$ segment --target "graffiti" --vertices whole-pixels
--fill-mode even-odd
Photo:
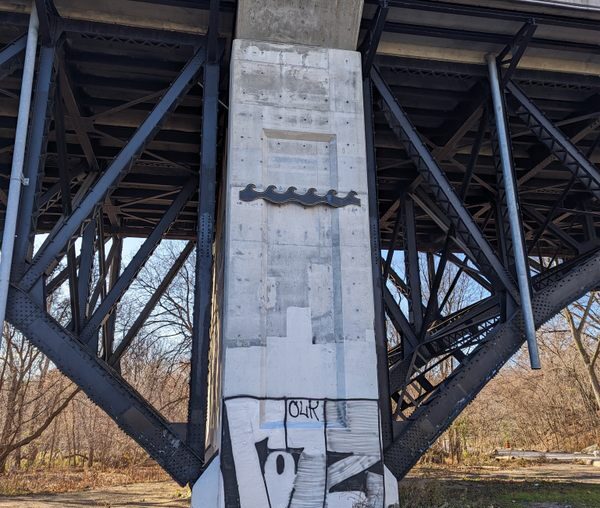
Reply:
[[[276,399],[262,399],[242,396],[225,400],[225,416],[227,423],[223,437],[222,466],[226,508],[309,508],[322,507],[351,508],[359,500],[375,506],[382,506],[384,497],[384,476],[379,436],[378,406],[376,400],[358,399],[342,400],[290,398]]]
[[[296,187],[290,186],[285,192],[278,192],[275,185],[269,185],[264,192],[256,191],[254,184],[248,184],[244,189],[240,190],[239,195],[241,201],[250,202],[258,199],[262,199],[275,204],[282,204],[292,202],[298,203],[307,206],[313,206],[321,204],[337,208],[352,205],[360,206],[361,202],[355,191],[349,191],[345,197],[338,197],[336,191],[331,189],[324,195],[318,195],[316,188],[309,188],[305,194],[300,194],[296,193]]]
[[[316,411],[319,407],[320,401],[308,400],[293,400],[287,401],[287,411],[289,416],[293,418],[297,418],[303,416],[309,419],[314,419],[318,421],[320,420]]]

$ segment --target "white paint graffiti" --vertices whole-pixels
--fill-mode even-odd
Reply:
[[[383,506],[384,480],[379,437],[378,405],[376,400],[338,400],[291,398],[275,399],[261,399],[241,396],[225,401],[229,432],[222,438],[229,441],[225,449],[231,449],[231,458],[223,452],[221,462],[232,461],[224,468],[224,496],[241,500],[241,508],[269,507],[274,508],[351,508],[361,500],[372,506]],[[236,472],[228,475],[225,470]],[[226,501],[225,506],[234,506]]]

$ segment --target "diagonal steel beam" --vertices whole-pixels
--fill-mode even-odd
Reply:
[[[544,114],[525,94],[514,82],[510,81],[506,86],[511,95],[513,100],[509,101],[509,105],[533,133],[568,170],[597,198],[600,198],[600,172],[571,141]]]
[[[474,126],[483,113],[485,104],[489,98],[489,88],[481,80],[469,89],[467,104],[461,103],[453,110],[452,118],[456,113],[464,119],[458,123],[455,119],[449,124],[444,124],[442,130],[455,133],[445,142],[444,146],[435,149],[432,154],[439,160],[445,160],[456,152],[456,146]],[[514,37],[505,47],[498,56],[499,63],[507,63],[508,67],[503,73],[503,83],[509,80],[514,73],[537,27],[534,20],[528,19]],[[508,59],[504,60],[509,55]]]
[[[473,254],[480,268],[498,284],[502,286],[518,300],[518,291],[514,282],[470,214],[466,209],[439,166],[422,141],[419,135],[376,68],[372,68],[371,77],[374,83],[387,107],[392,125],[417,169],[435,196],[438,204],[444,211],[454,228],[456,236],[462,240]]]
[[[88,165],[92,171],[99,171],[99,166],[87,130],[82,120],[80,111],[70,81],[67,71],[64,50],[58,53],[58,78],[60,86],[62,98],[69,116],[70,123],[78,139]]]
[[[80,335],[80,340],[85,344],[90,345],[97,334],[100,327],[105,321],[114,307],[128,289],[138,273],[162,239],[163,235],[167,232],[180,212],[196,190],[196,180],[192,179],[184,186],[171,205],[161,218],[157,226],[140,247],[131,261],[117,280],[112,288],[96,309],[83,328]]]
[[[383,287],[383,299],[388,317],[389,317],[396,330],[401,333],[406,341],[405,346],[405,350],[413,350],[417,348],[418,344],[418,339],[411,325],[398,305],[390,291],[387,287]]]
[[[27,35],[25,34],[3,47],[0,51],[0,69],[18,55],[25,50],[27,38]]]
[[[443,433],[458,415],[474,398],[485,385],[524,343],[522,313],[518,311],[488,334],[484,343],[466,358],[458,369],[438,387],[436,393],[413,413],[408,420],[399,427],[393,443],[385,452],[385,464],[397,478],[402,478],[416,462],[425,450]],[[551,284],[534,295],[533,304],[536,326],[539,327],[566,306],[596,287],[600,277],[600,253],[596,252],[593,256],[585,258]]]
[[[536,176],[554,161],[558,160],[556,156],[551,153],[537,162],[535,162],[533,167],[518,179],[519,186],[525,183]],[[600,127],[600,116],[597,116],[584,126],[574,131],[568,136],[572,143],[575,144],[582,140],[595,131]],[[562,122],[557,124],[557,126],[562,124]]]
[[[91,400],[105,411],[119,426],[125,433],[131,437],[181,485],[192,483],[200,476],[203,468],[203,460],[190,449],[171,428],[168,422],[153,408],[122,378],[118,376],[106,363],[99,359],[74,336],[57,323],[53,318],[33,301],[32,297],[19,288],[12,286],[9,292],[7,315],[9,322],[17,328],[57,366],[63,373],[83,390]]]
[[[542,232],[547,229],[563,243],[569,246],[578,254],[582,254],[584,250],[584,246],[575,239],[553,223],[552,220],[548,220],[548,217],[541,213],[532,206],[523,206],[524,211],[543,227]]]
[[[412,368],[419,369],[431,359],[457,347],[457,343],[473,328],[499,315],[499,308],[498,297],[492,296],[446,317],[444,321],[438,325],[425,337],[425,341],[420,343],[418,350],[419,354],[417,360],[411,360],[410,356],[404,358],[390,367],[389,377],[390,381],[390,391],[394,393],[399,392],[405,386],[406,378]]]
[[[33,260],[32,265],[20,281],[20,285],[26,290],[30,290],[42,275],[49,264],[59,255],[78,229],[98,204],[102,203],[105,196],[125,175],[134,160],[160,128],[168,113],[174,109],[181,99],[194,84],[205,60],[205,52],[202,47],[193,56],[150,114],[81,202],[77,206],[69,217],[61,220],[53,232],[47,239]]]
[[[157,288],[156,288],[140,313],[110,357],[109,362],[112,365],[116,365],[128,348],[133,340],[138,334],[160,299],[168,288],[194,248],[194,241],[189,241],[186,245],[173,264]]]

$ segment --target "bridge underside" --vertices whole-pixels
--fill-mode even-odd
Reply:
[[[363,55],[367,146],[372,189],[373,262],[380,282],[378,341],[388,350],[379,356],[386,466],[401,478],[487,382],[524,342],[525,332],[519,291],[506,191],[502,178],[502,147],[508,147],[520,206],[520,225],[536,327],[600,283],[599,223],[600,161],[600,11],[581,12],[524,4],[522,9],[486,8],[441,1],[366,2],[358,41]],[[24,172],[30,183],[23,189],[7,317],[180,483],[195,482],[213,451],[205,449],[210,313],[213,285],[212,250],[227,135],[229,60],[236,4],[226,1],[125,1],[118,10],[103,12],[91,2],[39,1],[40,43]],[[162,238],[189,241],[160,288],[164,290],[195,246],[197,254],[190,415],[185,435],[147,403],[125,380],[118,364],[160,296],[160,290],[123,338],[115,336],[115,308]],[[0,218],[5,216],[28,19],[28,5],[0,1]],[[509,143],[499,135],[485,54],[497,55]],[[61,288],[70,294],[70,324],[58,324],[45,309],[44,298]],[[146,239],[128,266],[121,266],[122,242],[128,236]],[[35,254],[31,248],[32,234],[49,234]],[[89,287],[94,269],[101,274],[96,287]],[[456,296],[466,283],[472,290],[468,296]]]

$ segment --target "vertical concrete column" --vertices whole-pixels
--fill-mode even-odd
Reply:
[[[381,508],[397,503],[397,484],[383,466],[374,331],[374,310],[369,229],[367,179],[360,54],[354,51],[286,43],[236,39],[232,48],[227,173],[224,185],[224,280],[222,290],[222,343],[221,416],[219,454],[193,488],[193,507],[287,508],[352,508],[358,506]]]

